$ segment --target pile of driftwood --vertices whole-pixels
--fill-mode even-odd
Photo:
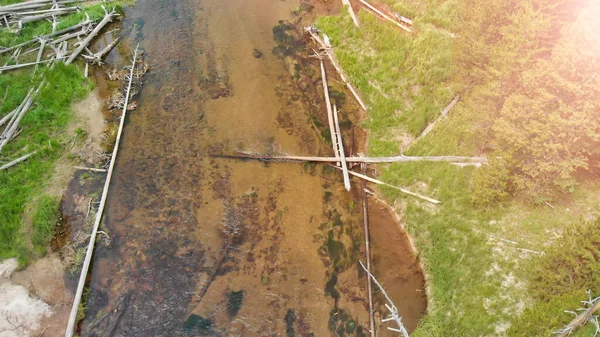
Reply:
[[[64,6],[77,2],[74,0],[33,0],[31,1],[23,2],[0,7],[0,27],[16,32],[22,29],[24,24],[47,19],[51,19],[53,23],[53,31],[55,31],[59,21],[58,18],[61,16],[70,14],[82,10],[77,6]]]
[[[102,29],[118,15],[114,10],[110,11],[103,7],[106,12],[102,20],[96,24],[88,18],[77,24],[60,30],[54,30],[50,33],[38,36],[31,40],[12,46],[0,49],[0,55],[12,52],[12,54],[0,69],[0,72],[4,71],[17,69],[47,63],[51,65],[54,61],[61,60],[67,64],[72,63],[78,56],[82,56],[87,62],[92,63],[101,64],[101,60],[117,43],[119,39],[114,39],[114,41],[101,50],[93,53],[88,47],[93,38],[97,36]],[[36,55],[35,59],[26,56],[28,55]],[[4,7],[0,7],[1,12]],[[83,54],[84,50],[87,54]]]

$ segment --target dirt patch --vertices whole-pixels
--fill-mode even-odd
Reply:
[[[50,316],[53,312],[52,308],[42,300],[32,296],[26,287],[11,280],[11,276],[18,266],[17,259],[7,259],[0,264],[0,337],[19,337],[38,336],[32,333],[41,327],[40,322],[42,318]]]

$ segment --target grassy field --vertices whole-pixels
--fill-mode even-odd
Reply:
[[[442,200],[442,205],[434,206],[409,198],[392,189],[381,188],[381,191],[401,215],[421,254],[431,292],[429,312],[412,336],[547,336],[574,318],[562,311],[581,308],[580,300],[588,299],[585,290],[590,289],[595,296],[600,295],[597,272],[600,241],[593,233],[599,211],[597,206],[599,185],[582,178],[582,187],[550,205],[535,205],[515,197],[484,209],[477,208],[473,199],[473,179],[479,169],[440,163],[404,163],[380,166],[382,180]],[[392,9],[415,20],[415,33],[408,34],[364,11],[359,12],[360,30],[355,27],[344,10],[340,16],[319,18],[315,25],[330,37],[337,57],[353,83],[358,87],[369,108],[364,124],[369,136],[369,154],[374,156],[397,155],[431,122],[456,94],[461,94],[461,99],[448,118],[442,121],[427,137],[410,147],[409,155],[479,155],[485,146],[485,133],[480,129],[485,113],[477,103],[483,101],[477,87],[465,91],[464,75],[458,67],[461,55],[456,46],[461,41],[447,34],[456,27],[457,12],[461,10],[459,1],[427,1],[419,5],[402,1],[385,0]],[[588,327],[577,332],[576,336],[585,336]],[[492,73],[488,88],[500,84],[493,81]]]
[[[83,98],[93,88],[93,83],[84,77],[79,66],[57,63],[53,69],[41,66],[35,75],[32,67],[19,71],[11,71],[0,75],[0,97],[6,97],[0,103],[0,117],[19,105],[30,88],[36,86],[45,78],[46,84],[36,98],[32,107],[20,123],[21,134],[7,145],[2,152],[2,158],[6,160],[12,159],[37,150],[36,155],[24,162],[0,172],[0,251],[0,259],[18,257],[22,263],[27,263],[32,259],[45,253],[45,249],[53,235],[55,226],[59,220],[59,206],[60,196],[43,194],[53,172],[56,160],[61,157],[75,136],[64,132],[72,117],[71,104],[75,101]],[[38,35],[51,32],[51,23],[44,21],[25,25],[24,29],[17,34],[4,30],[0,31],[0,45],[8,46],[27,41]],[[58,30],[80,22],[86,15],[82,12],[61,19]],[[85,8],[91,19],[102,18],[103,9],[97,5]],[[3,65],[8,56],[2,56],[0,61]],[[1,1],[5,4],[16,1]],[[25,224],[26,217],[31,223]]]

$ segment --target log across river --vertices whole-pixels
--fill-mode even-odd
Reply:
[[[111,247],[97,247],[91,275],[86,317],[80,327],[82,336],[367,336],[369,318],[365,276],[357,262],[364,257],[360,183],[346,193],[339,171],[315,164],[243,162],[213,158],[208,154],[247,149],[262,153],[284,152],[307,156],[332,156],[331,146],[323,146],[323,137],[315,129],[310,116],[317,116],[325,110],[298,81],[308,75],[294,76],[299,67],[294,64],[294,58],[275,55],[274,27],[282,20],[290,20],[299,3],[288,0],[139,0],[135,7],[126,10],[125,28],[130,30],[129,43],[139,42],[150,69],[139,97],[139,106],[127,119],[107,204],[104,227],[112,239]],[[423,276],[406,237],[387,208],[372,201],[370,208],[373,270],[397,305],[409,330],[413,330],[426,307]],[[339,105],[342,125],[357,124],[359,107],[349,99]],[[357,130],[343,128],[347,152],[363,150],[358,142],[348,141]],[[375,292],[376,309],[382,314],[383,299]],[[377,323],[379,336],[390,336],[381,323]]]

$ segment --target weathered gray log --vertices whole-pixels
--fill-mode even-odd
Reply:
[[[339,124],[337,107],[334,105],[333,111],[334,113],[334,119],[337,137],[338,152],[340,157],[343,174],[345,189],[350,192],[351,187],[345,154],[343,146],[341,131]]]
[[[27,102],[28,102],[30,98],[33,93],[34,88],[31,88],[25,97],[19,105],[14,111],[14,113],[6,127],[0,136],[0,144],[6,137],[14,122]]]
[[[17,23],[19,29],[22,29],[23,25],[29,23],[34,22],[48,18],[50,18],[55,15],[64,15],[69,14],[73,11],[69,8],[62,8],[58,11],[48,13],[30,16],[26,16],[14,19],[18,19],[13,23]]]
[[[73,62],[73,61],[90,42],[100,31],[105,25],[112,21],[112,19],[118,15],[115,11],[107,12],[105,8],[106,14],[102,20],[93,30],[79,45],[66,61],[65,64],[69,64]]]
[[[370,4],[363,0],[358,0],[373,12],[379,15],[385,19],[395,24],[395,25],[408,32],[412,32],[412,29],[401,24],[376,8]]]
[[[4,6],[0,6],[0,15],[3,15],[23,11],[36,9],[48,6],[54,3],[52,0],[48,1],[38,3],[31,1],[24,2],[16,4]],[[57,5],[61,5],[79,2],[85,2],[81,0],[61,0],[56,2]]]
[[[42,38],[48,38],[66,33],[82,27],[90,24],[93,22],[90,20],[85,20],[85,21],[67,28],[51,33],[39,36],[31,40],[24,42],[20,44],[5,48],[0,49],[0,54],[2,54],[30,44],[38,41]]]
[[[429,202],[435,204],[439,204],[440,201],[411,191],[404,188],[395,186],[376,179],[353,171],[349,171],[350,174],[354,176],[376,184],[381,185],[387,186],[397,190],[401,192],[418,198]],[[331,165],[329,166],[342,170],[338,166]]]
[[[450,111],[456,104],[459,101],[460,97],[459,95],[456,95],[454,99],[441,111],[440,115],[434,122],[430,123],[420,135],[412,141],[408,147],[408,148],[413,144],[425,137],[427,134],[431,132],[439,121],[445,118]]]
[[[0,142],[0,153],[3,147],[13,138],[21,120],[25,114],[29,109],[33,102],[33,100],[37,95],[46,82],[43,80],[33,94],[29,95],[29,97],[25,103],[17,114],[17,116],[12,124],[3,134],[2,139]]]
[[[49,14],[66,11],[67,12],[75,11],[80,10],[80,8],[76,6],[72,7],[68,7],[53,9],[54,8],[42,10],[29,11],[14,13],[11,15],[14,17],[21,17],[30,15],[45,14]],[[5,13],[0,12],[0,15],[3,15]]]
[[[37,153],[38,152],[33,152],[31,153],[30,153],[21,157],[10,162],[1,166],[0,167],[0,171],[4,170],[17,164],[26,160],[30,157]]]
[[[592,316],[596,311],[600,310],[600,299],[596,299],[596,301],[591,304],[589,308],[582,312],[578,315],[564,328],[559,331],[555,336],[560,337],[566,337],[572,333],[576,328],[584,324],[590,320]]]
[[[17,110],[16,109],[10,112],[5,116],[1,119],[0,120],[0,126],[4,125],[4,123],[5,123],[15,114]]]
[[[34,65],[51,62],[54,60],[42,60],[38,62],[27,63],[7,66],[1,67],[0,68],[0,72],[2,71],[19,69],[22,68]]]
[[[342,0],[342,2],[343,6],[347,6],[349,13],[356,27],[359,27],[359,22],[355,14],[350,1],[348,0]]]
[[[447,156],[394,156],[390,157],[347,157],[345,161],[355,163],[386,163],[409,162],[417,162],[421,161],[430,162],[470,163],[487,163],[487,157],[481,157]],[[339,162],[339,158],[331,157],[295,156],[270,156],[239,151],[240,155],[219,155],[213,154],[214,157],[249,159],[265,161],[280,161],[284,162],[288,161],[309,162],[325,162],[334,163]]]
[[[45,39],[41,39],[40,42],[40,46],[37,57],[36,62],[34,73],[37,69],[43,55],[44,48],[47,42],[47,40]]]
[[[125,103],[122,112],[119,126],[108,171],[99,205],[93,227],[81,272],[66,330],[65,337],[73,337],[76,321],[78,309],[80,304],[93,252],[98,229],[103,213],[109,189],[114,167],[118,153],[120,141],[125,121],[127,107],[131,92],[132,81],[137,58],[139,44],[135,49],[131,65],[128,84],[125,97]]]

